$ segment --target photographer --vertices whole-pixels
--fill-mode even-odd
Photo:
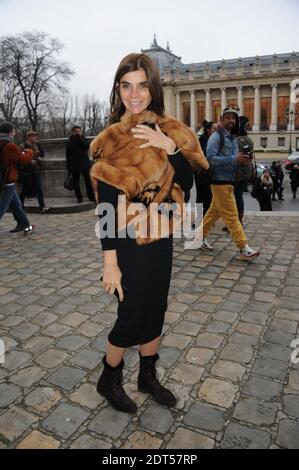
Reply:
[[[90,179],[89,172],[91,166],[88,155],[89,143],[82,135],[81,128],[80,126],[74,126],[72,129],[72,133],[68,140],[66,150],[66,161],[68,173],[72,174],[75,194],[77,198],[77,202],[80,203],[84,200],[82,194],[80,187],[80,174],[84,175],[87,196],[90,201],[95,201],[94,194]]]
[[[245,116],[239,116],[240,129],[237,138],[240,152],[244,157],[243,159],[238,161],[237,165],[235,187],[235,195],[237,206],[239,218],[240,221],[243,225],[244,209],[244,201],[243,194],[247,189],[247,184],[251,181],[252,175],[254,171],[253,160],[253,153],[254,145],[252,139],[248,136],[247,132],[247,128],[249,123],[249,119]]]

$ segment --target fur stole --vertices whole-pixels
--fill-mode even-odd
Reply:
[[[91,142],[90,149],[92,157],[96,161],[90,171],[93,187],[97,189],[97,181],[103,181],[117,188],[125,195],[128,204],[138,201],[148,206],[151,202],[159,204],[166,201],[179,203],[182,213],[183,195],[179,186],[173,183],[174,170],[164,150],[151,147],[144,149],[138,147],[144,143],[143,139],[133,138],[131,130],[138,124],[154,125],[157,123],[163,132],[174,141],[184,157],[189,163],[194,171],[202,167],[207,170],[209,165],[202,151],[196,134],[184,124],[171,117],[161,117],[149,110],[139,115],[133,115],[117,123],[110,126],[103,131]],[[137,237],[137,243],[144,244],[161,238],[164,234],[160,233],[157,237]],[[149,223],[149,212],[147,215]],[[171,231],[175,228],[171,227]]]

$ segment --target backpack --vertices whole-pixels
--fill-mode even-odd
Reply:
[[[246,164],[245,164],[238,162],[237,163],[235,182],[238,183],[254,183],[256,179],[257,175],[257,172],[255,159],[253,156],[253,159]]]
[[[5,183],[5,182],[7,170],[8,169],[6,165],[4,163],[1,157],[1,154],[3,149],[7,143],[8,142],[2,142],[0,145],[0,191]]]

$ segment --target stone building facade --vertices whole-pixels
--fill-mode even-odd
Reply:
[[[299,52],[215,61],[202,63],[183,64],[180,57],[176,56],[170,49],[168,44],[166,48],[159,46],[155,37],[149,49],[141,50],[154,60],[159,68],[164,86],[164,90],[166,113],[172,115],[181,120],[195,130],[199,128],[204,120],[209,120],[217,121],[223,108],[228,105],[238,107],[241,114],[245,114],[250,119],[250,134],[254,142],[256,150],[278,151],[285,152],[289,150],[291,141],[292,150],[299,150],[299,102],[299,72]]]

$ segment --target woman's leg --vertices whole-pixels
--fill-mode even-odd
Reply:
[[[149,393],[157,402],[169,407],[175,406],[176,402],[176,398],[171,391],[161,385],[157,376],[156,369],[156,362],[159,358],[157,351],[160,339],[160,337],[158,337],[147,344],[140,345],[140,366],[138,378],[138,390],[144,393]]]
[[[108,401],[116,410],[128,413],[137,413],[137,406],[133,401],[126,393],[123,387],[123,369],[124,365],[123,356],[126,348],[117,347],[108,342],[107,354],[103,357],[103,370],[96,387],[97,391],[101,396],[105,397]]]
[[[125,348],[123,348],[117,347],[113,345],[108,341],[108,345],[107,349],[106,358],[107,363],[112,367],[116,367],[119,365],[123,358],[125,352]]]
[[[42,187],[42,183],[41,174],[38,172],[37,171],[34,175],[34,180],[36,191],[36,195],[38,202],[40,211],[41,210],[45,207],[43,192]]]
[[[152,356],[156,354],[157,352],[160,340],[160,336],[152,341],[146,344],[142,345],[139,346],[141,356]]]

